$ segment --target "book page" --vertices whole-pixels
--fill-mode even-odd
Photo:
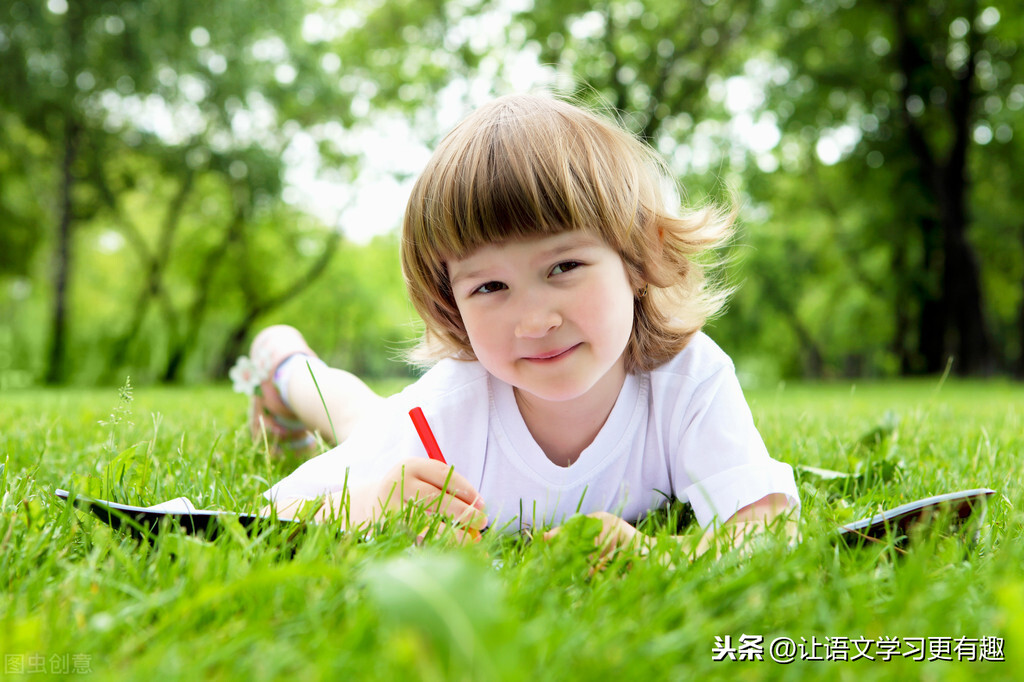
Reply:
[[[192,514],[203,510],[197,510],[188,498],[184,497],[180,497],[144,508],[148,511],[171,513],[179,513]]]

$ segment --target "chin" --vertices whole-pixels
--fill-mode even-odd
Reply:
[[[592,386],[582,387],[578,385],[563,385],[561,386],[542,386],[544,387],[516,386],[518,390],[538,399],[549,402],[567,402],[582,397],[588,393]]]

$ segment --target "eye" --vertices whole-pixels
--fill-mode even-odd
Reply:
[[[551,274],[554,275],[562,274],[577,268],[583,264],[576,261],[566,261],[557,264],[551,269]]]
[[[492,281],[481,285],[472,291],[470,295],[477,294],[489,294],[504,289],[508,288],[504,283],[496,281]]]

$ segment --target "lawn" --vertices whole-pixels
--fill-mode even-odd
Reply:
[[[87,491],[123,502],[149,504],[184,495],[201,507],[253,512],[262,502],[258,494],[297,463],[271,458],[246,436],[244,403],[224,386],[172,389],[26,391],[0,394],[0,586],[0,649],[8,679],[84,674],[100,679],[412,679],[441,680],[694,679],[1024,679],[1024,568],[1021,455],[1024,450],[1024,386],[1009,384],[930,381],[875,384],[791,384],[747,393],[770,452],[797,467],[803,502],[799,545],[768,538],[752,553],[731,552],[690,562],[665,540],[647,557],[623,552],[602,572],[592,573],[586,549],[594,527],[578,522],[552,543],[486,534],[479,545],[456,547],[444,533],[417,546],[415,513],[386,525],[369,539],[324,523],[296,536],[278,527],[251,538],[233,523],[213,542],[169,531],[151,545],[120,534],[51,496],[56,487]],[[976,487],[996,489],[981,523],[956,532],[940,524],[916,533],[901,550],[894,539],[851,548],[835,541],[836,524],[927,495]],[[646,531],[663,536],[675,522],[675,512],[651,520]],[[850,474],[830,481],[799,469],[807,465]]]

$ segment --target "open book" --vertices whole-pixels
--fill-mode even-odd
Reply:
[[[995,493],[994,489],[978,488],[929,497],[905,504],[864,519],[843,525],[839,530],[840,536],[848,542],[853,543],[866,538],[884,538],[889,533],[905,536],[912,525],[928,522],[932,517],[945,518],[955,521],[964,521],[978,510],[983,510],[987,498]]]
[[[212,538],[219,534],[221,527],[217,517],[235,518],[250,533],[271,523],[271,517],[230,512],[196,509],[189,499],[181,497],[149,507],[139,507],[76,495],[72,501],[75,507],[89,512],[116,530],[126,530],[138,537],[152,536],[158,533],[163,519],[168,519],[175,526],[188,533]],[[54,494],[67,501],[71,495],[68,491],[57,489]],[[280,524],[298,523],[288,519],[275,519]]]
[[[181,497],[149,507],[132,506],[76,495],[73,502],[76,507],[88,511],[115,529],[125,529],[139,537],[158,533],[165,518],[187,533],[202,535],[209,538],[215,537],[219,531],[218,517],[235,517],[248,532],[272,523],[271,517],[228,512],[196,509],[187,498]],[[911,525],[928,521],[931,517],[945,515],[956,520],[964,520],[983,507],[987,498],[996,492],[990,489],[978,488],[924,498],[842,526],[838,530],[840,537],[850,543],[866,538],[883,538],[891,531],[905,536]],[[68,491],[57,489],[54,494],[65,500],[70,499]],[[283,524],[300,523],[293,520],[278,518],[277,522]]]

